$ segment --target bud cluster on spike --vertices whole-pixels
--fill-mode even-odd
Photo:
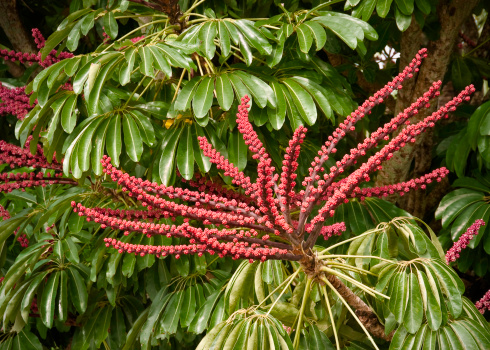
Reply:
[[[47,169],[62,170],[62,165],[54,159],[49,163],[45,157],[41,146],[37,144],[37,151],[35,155],[32,155],[29,149],[29,145],[32,137],[29,137],[24,148],[10,144],[0,139],[0,164],[8,164],[10,168],[23,167],[43,168]]]
[[[461,235],[457,242],[455,242],[451,248],[447,251],[446,256],[446,260],[447,264],[456,261],[460,256],[460,252],[467,247],[470,242],[478,233],[480,227],[485,225],[485,221],[478,219],[469,227],[465,233]]]
[[[329,169],[325,169],[324,165],[329,156],[336,152],[336,145],[349,132],[355,130],[355,124],[394,91],[402,87],[402,82],[414,75],[426,54],[426,49],[420,51],[414,60],[391,82],[364,103],[343,122],[327,140],[312,163],[308,176],[297,183],[303,183],[304,189],[296,189],[298,158],[307,130],[301,125],[294,133],[286,150],[279,174],[272,165],[272,160],[249,121],[249,97],[243,97],[237,113],[237,126],[254,158],[258,161],[257,178],[254,182],[216,150],[205,137],[197,137],[204,155],[238,186],[244,193],[232,192],[202,176],[192,181],[184,181],[196,190],[161,185],[129,175],[113,167],[109,157],[104,156],[102,160],[103,171],[131,197],[138,201],[140,208],[132,211],[86,207],[80,203],[72,202],[73,211],[102,226],[122,231],[127,235],[134,231],[148,236],[161,235],[188,240],[188,244],[169,246],[136,245],[113,238],[105,238],[106,245],[114,247],[120,252],[128,252],[141,255],[154,254],[158,256],[206,253],[261,261],[269,259],[299,260],[309,252],[321,234],[326,240],[334,235],[340,235],[347,228],[343,222],[325,226],[323,221],[334,215],[336,208],[350,198],[381,197],[394,193],[403,194],[410,190],[423,189],[433,181],[439,181],[449,173],[446,168],[437,169],[420,178],[389,186],[374,188],[360,188],[361,181],[369,181],[371,173],[381,168],[381,164],[407,143],[414,142],[416,137],[452,111],[474,91],[473,85],[468,87],[439,110],[416,124],[411,124],[409,119],[418,113],[420,109],[428,107],[431,99],[439,95],[440,81],[434,83],[428,91],[404,111],[373,133]],[[348,168],[356,165],[358,160],[378,144],[382,144],[381,149],[348,175],[340,179],[340,175]],[[322,206],[315,217],[309,217],[320,200]],[[291,212],[299,212],[299,219],[292,221]],[[404,126],[398,135],[390,138],[390,134]]]
[[[26,148],[22,148],[18,146],[10,144],[0,139],[0,164],[8,164],[10,168],[23,167],[30,167],[40,169],[40,168],[49,169],[48,171],[29,172],[17,173],[0,173],[0,192],[10,192],[17,189],[23,191],[27,188],[36,186],[40,186],[44,187],[48,185],[57,184],[66,184],[77,185],[76,181],[66,178],[62,178],[63,174],[61,171],[63,166],[54,159],[49,163],[43,153],[41,146],[37,144],[37,151],[35,155],[32,155],[29,150],[32,137],[30,136],[26,142]]]
[[[486,293],[479,301],[475,303],[476,308],[480,311],[481,314],[484,314],[486,310],[490,310],[490,290],[486,292]]]
[[[31,53],[27,53],[17,52],[13,50],[0,49],[0,58],[5,60],[9,60],[13,62],[17,61],[21,63],[38,63],[45,68],[64,59],[70,58],[74,56],[72,53],[62,52],[58,55],[56,50],[52,50],[43,61],[42,56],[40,50],[37,54]],[[37,44],[37,48],[42,49],[45,44],[45,39],[37,28],[32,29],[32,33],[35,43]]]
[[[19,87],[10,89],[4,86],[0,82],[0,115],[5,115],[9,114],[13,115],[18,119],[23,120],[24,118],[35,105],[35,104],[30,105],[29,99],[29,95],[25,93],[25,87]]]
[[[0,192],[10,192],[14,190],[19,189],[24,192],[26,187],[27,188],[36,186],[40,186],[44,187],[48,185],[59,184],[66,184],[77,185],[77,182],[73,180],[65,178],[62,179],[63,173],[45,174],[42,172],[32,173],[25,172],[23,173],[4,173],[0,174]]]

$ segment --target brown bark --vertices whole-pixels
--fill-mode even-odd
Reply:
[[[10,42],[14,50],[19,52],[34,53],[37,51],[35,46],[30,37],[23,26],[16,7],[16,0],[0,0],[0,25]],[[21,77],[25,70],[23,67],[12,62],[5,61],[10,73],[15,77]]]
[[[385,327],[379,321],[376,315],[368,305],[348,288],[340,279],[332,275],[326,275],[328,280],[350,306],[356,310],[356,315],[370,333],[376,337],[390,342],[393,337],[394,331],[387,335],[385,333]]]
[[[399,112],[406,108],[427,90],[431,86],[432,82],[443,79],[448,67],[453,49],[462,26],[479,0],[445,0],[440,3],[437,11],[441,27],[439,40],[428,43],[428,55],[424,60],[418,76],[410,82],[405,83],[403,88],[399,93],[395,112]],[[421,176],[429,169],[431,162],[432,132],[427,132],[419,136],[416,144],[409,144],[396,153],[392,159],[385,163],[376,180],[376,186],[382,186],[407,180],[412,162],[414,161],[413,177]],[[412,25],[402,34],[400,71],[409,62],[423,42],[424,36],[413,18]],[[413,191],[404,197],[404,202],[399,203],[402,207],[410,203],[409,211],[417,216],[424,215],[426,208],[421,192]],[[434,102],[431,107],[422,111],[411,120],[415,123],[422,120],[433,112],[437,106]]]
[[[31,40],[31,36],[27,32],[23,26],[16,7],[16,0],[0,0],[0,10],[2,14],[0,17],[0,25],[8,38],[13,47],[14,50],[20,52],[33,53],[37,52],[35,45]]]

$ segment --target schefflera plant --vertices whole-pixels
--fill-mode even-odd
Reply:
[[[352,238],[329,244],[328,238],[343,234],[345,223],[325,224],[325,220],[333,216],[337,207],[351,198],[379,197],[421,188],[447,175],[447,169],[440,168],[418,179],[380,188],[360,188],[363,182],[399,149],[454,110],[475,90],[470,85],[444,106],[418,123],[410,124],[410,118],[429,105],[430,100],[439,94],[440,82],[435,82],[429,90],[408,108],[372,134],[327,170],[323,165],[336,151],[336,144],[374,107],[416,73],[426,52],[424,48],[399,75],[347,117],[327,140],[312,163],[308,176],[300,181],[296,179],[297,160],[307,129],[300,125],[295,131],[284,156],[280,173],[271,164],[271,159],[249,121],[249,97],[243,97],[237,116],[238,128],[254,158],[258,160],[257,179],[253,181],[214,149],[205,137],[199,137],[200,146],[205,156],[228,176],[232,177],[237,192],[222,188],[204,177],[187,183],[198,190],[162,185],[128,175],[113,166],[109,157],[104,157],[102,164],[105,173],[144,208],[130,211],[86,207],[81,203],[72,202],[73,210],[88,220],[125,233],[141,233],[149,237],[160,235],[188,240],[187,244],[162,246],[132,244],[125,238],[107,237],[104,242],[123,253],[161,257],[169,255],[208,254],[244,260],[229,281],[200,308],[189,325],[189,331],[206,329],[211,315],[213,327],[209,330],[197,349],[259,349],[342,348],[356,342],[375,348],[390,341],[393,349],[450,348],[490,348],[489,327],[472,303],[462,297],[464,287],[458,276],[444,262],[444,254],[432,230],[429,238],[413,218],[399,218]],[[152,303],[144,328],[155,330],[150,336],[152,345],[158,343],[158,325],[164,314],[176,311],[167,308],[169,296],[165,303]],[[344,175],[372,149],[385,140],[384,146],[349,174]],[[159,218],[172,218],[176,223],[159,223]],[[325,241],[322,247],[315,245],[321,235]],[[396,129],[401,129],[396,136],[389,137]],[[336,249],[347,244],[347,249]]]

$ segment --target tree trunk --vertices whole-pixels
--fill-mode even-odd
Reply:
[[[16,7],[16,0],[0,0],[0,25],[10,42],[14,51],[29,53],[33,53],[37,52],[36,47],[32,41],[30,35],[28,34],[23,26]],[[24,71],[23,67],[12,62],[6,62],[10,73],[15,77],[18,77],[22,75]]]
[[[443,79],[448,67],[453,49],[462,26],[470,15],[479,0],[442,0],[439,5],[437,11],[441,27],[439,40],[428,43],[428,55],[424,60],[418,75],[411,81],[404,83],[404,87],[399,93],[395,109],[395,113],[401,112],[431,87],[432,82]],[[407,180],[412,163],[414,162],[412,177],[418,177],[426,173],[431,164],[432,132],[425,132],[418,137],[416,144],[408,144],[395,154],[392,159],[386,162],[377,177],[376,186],[383,186]],[[417,23],[413,18],[410,27],[402,34],[400,68],[401,69],[409,62],[422,45],[425,38]],[[413,191],[403,197],[403,201],[399,201],[401,207],[415,215],[423,217],[426,210],[425,194],[420,191]],[[437,101],[429,108],[423,110],[410,121],[414,123],[421,121],[435,110],[437,106]]]

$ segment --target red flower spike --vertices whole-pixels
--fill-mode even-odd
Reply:
[[[468,246],[470,242],[478,233],[480,227],[485,225],[485,221],[478,219],[471,225],[463,235],[461,235],[457,242],[455,242],[451,248],[447,251],[446,256],[446,260],[447,264],[456,261],[460,257],[459,253]]]
[[[336,207],[354,197],[362,199],[372,196],[382,197],[394,193],[403,194],[411,190],[423,189],[432,181],[439,181],[449,173],[446,168],[437,169],[420,178],[388,186],[371,188],[360,188],[360,182],[370,180],[371,173],[379,169],[381,164],[407,143],[414,142],[416,137],[452,111],[474,91],[473,85],[468,87],[443,107],[420,122],[413,124],[409,123],[410,118],[429,105],[430,100],[438,95],[441,82],[435,82],[429,90],[408,108],[376,131],[329,169],[323,168],[328,156],[336,152],[336,145],[349,132],[355,130],[355,123],[361,119],[395,90],[402,88],[402,83],[416,72],[426,54],[426,49],[420,51],[410,65],[391,82],[364,103],[343,122],[327,140],[312,163],[308,176],[301,181],[305,190],[295,191],[297,160],[307,130],[301,126],[295,131],[284,156],[280,174],[276,173],[270,158],[248,119],[249,99],[246,95],[242,100],[237,112],[237,127],[257,162],[257,180],[254,182],[213,148],[205,137],[199,137],[199,144],[205,156],[228,176],[232,176],[232,183],[244,189],[244,194],[233,192],[199,175],[193,180],[186,182],[196,190],[160,185],[131,176],[113,167],[108,157],[104,156],[102,162],[104,172],[126,192],[148,210],[120,210],[96,208],[88,208],[79,203],[71,203],[76,213],[105,227],[123,231],[124,235],[134,231],[148,236],[161,235],[186,239],[188,244],[165,246],[135,245],[112,238],[106,238],[105,242],[119,251],[141,255],[152,254],[159,256],[173,255],[177,258],[185,254],[216,254],[220,257],[230,256],[234,259],[246,259],[250,261],[273,259],[298,260],[303,257],[296,252],[311,249],[321,234],[326,240],[347,230],[343,222],[324,227],[324,221],[335,214]],[[341,181],[334,180],[349,167],[355,165],[368,151],[384,141],[388,141],[384,147]],[[307,223],[313,207],[323,200],[323,205],[318,214]],[[183,217],[183,224],[172,224],[160,223],[163,218],[175,219]],[[300,209],[299,221],[292,221],[291,214],[292,209]],[[407,124],[399,134],[390,140],[391,133]],[[310,233],[305,243],[304,233]]]
[[[486,292],[486,293],[479,301],[475,303],[475,305],[482,315],[483,314],[484,314],[486,310],[490,310],[490,290]]]

